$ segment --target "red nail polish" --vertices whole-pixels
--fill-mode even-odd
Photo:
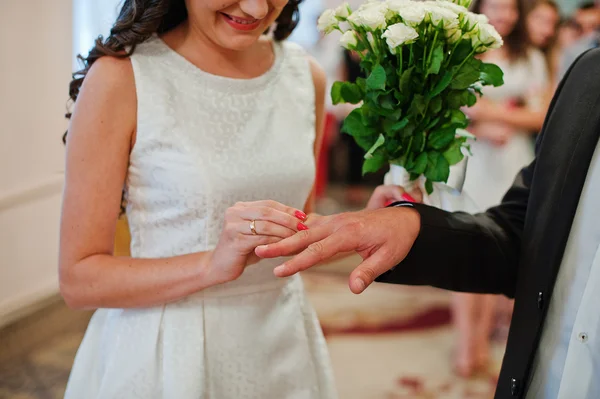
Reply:
[[[297,218],[304,221],[305,219],[306,221],[307,216],[304,212],[297,210],[294,214]]]
[[[309,229],[306,225],[301,222],[299,224],[298,222],[297,229],[300,231],[307,230]]]
[[[413,203],[417,201],[411,196],[407,193],[403,193],[405,194],[402,194],[402,198],[407,201]]]
[[[396,202],[397,201],[392,200],[388,200],[385,204],[386,208],[387,207]]]

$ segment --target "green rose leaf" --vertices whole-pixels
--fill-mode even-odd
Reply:
[[[473,106],[476,103],[477,99],[476,95],[472,92],[471,91],[467,91],[465,95],[465,105],[467,105],[469,107]]]
[[[379,99],[379,103],[381,107],[387,110],[395,110],[397,105],[397,102],[394,97],[393,94],[388,94],[381,96]]]
[[[366,79],[362,77],[358,77],[355,82],[355,83],[360,89],[362,93],[366,92]]]
[[[398,121],[390,120],[388,119],[383,122],[383,127],[386,134],[391,135],[395,135],[395,133],[400,131],[405,128],[408,124],[410,119],[404,118],[402,120]]]
[[[367,127],[363,121],[363,111],[360,107],[352,111],[345,119],[342,126],[342,132],[346,133],[352,136],[360,136],[369,135],[370,131]]]
[[[373,157],[374,152],[385,143],[385,137],[381,134],[380,133],[376,141],[373,145],[367,152],[364,157],[365,159],[369,159]]]
[[[458,109],[463,106],[472,106],[477,100],[476,96],[468,89],[462,90],[453,90],[448,93],[446,97],[448,104],[449,108]]]
[[[413,96],[413,99],[409,111],[412,115],[423,115],[427,106],[428,101],[427,100],[423,95],[417,94]]]
[[[370,173],[379,171],[387,162],[387,158],[383,154],[379,153],[375,153],[371,158],[364,160],[362,171],[363,175]]]
[[[353,137],[358,145],[365,151],[369,150],[376,140],[371,128],[364,123],[362,114],[363,110],[361,108],[357,108],[350,113],[345,119],[341,129],[342,133],[348,134]]]
[[[336,81],[332,86],[331,91],[331,95],[332,103],[335,105],[342,103],[344,101],[341,94],[341,88],[345,82]]]
[[[362,92],[359,86],[353,83],[347,82],[335,82],[332,87],[331,91],[331,95],[332,101],[334,105],[341,103],[347,103],[356,104],[362,101]]]
[[[473,49],[470,40],[462,40],[457,46],[453,53],[451,57],[451,64],[456,65],[462,63],[464,59],[469,56]]]
[[[433,182],[431,180],[427,179],[425,183],[425,188],[428,195],[431,195],[433,192]]]
[[[443,153],[444,158],[448,161],[449,165],[454,165],[460,162],[464,158],[464,154],[462,152],[462,147],[463,141],[460,139],[455,139],[450,145]]]
[[[477,59],[473,58],[468,61],[455,73],[454,78],[449,86],[454,89],[466,89],[479,80],[480,76],[480,65],[482,62]]]
[[[390,139],[389,136],[386,140],[385,147],[386,152],[392,157],[394,157],[398,156],[402,149],[400,145],[400,141],[394,138]]]
[[[438,74],[441,66],[444,59],[444,45],[440,44],[434,48],[429,66],[427,72],[429,74]]]
[[[432,99],[430,103],[430,110],[436,115],[441,112],[443,106],[443,102],[441,97],[436,97]]]
[[[345,102],[353,104],[356,104],[363,100],[363,94],[359,86],[355,84],[348,82],[344,82],[341,88],[340,93]]]
[[[456,128],[454,127],[445,127],[447,128],[442,128],[434,131],[429,135],[427,143],[428,147],[433,149],[440,150],[444,148],[454,140]]]
[[[440,152],[436,151],[430,151],[428,154],[427,166],[424,173],[426,178],[434,182],[446,182],[448,178],[450,166],[448,162],[444,156]]]
[[[362,69],[367,71],[372,70],[373,65],[372,58],[373,57],[367,57],[361,61],[360,65]],[[367,54],[369,54],[368,52]]]
[[[412,173],[419,174],[419,175],[424,173],[427,166],[427,162],[428,158],[426,152],[424,152],[419,154],[415,160],[415,162],[414,166],[410,172]]]
[[[396,121],[399,121],[401,116],[402,116],[403,111],[402,108],[397,107],[391,115],[389,115],[388,119]]]
[[[386,81],[386,74],[385,70],[380,64],[374,67],[366,81],[367,88],[373,90],[384,90]]]
[[[384,92],[380,91],[367,91],[366,95],[365,96],[365,102],[375,109],[379,109],[379,98],[382,94]]]
[[[465,114],[461,111],[457,109],[454,109],[450,111],[450,124],[455,126],[457,127],[464,128],[468,126],[469,122]]]
[[[405,94],[410,92],[410,85],[412,74],[415,68],[414,65],[403,72],[400,78],[399,88],[401,93],[405,93]]]
[[[435,86],[429,94],[429,98],[431,98],[435,97],[441,93],[449,86],[451,82],[453,77],[453,73],[450,71],[446,71],[443,76],[442,78]]]
[[[431,129],[436,125],[437,125],[441,118],[440,117],[438,117],[434,119],[425,127],[426,132],[427,131]]]
[[[504,83],[503,78],[503,72],[501,68],[494,64],[486,63],[481,63],[480,70],[480,79],[483,85],[491,85],[495,87],[501,86]]]

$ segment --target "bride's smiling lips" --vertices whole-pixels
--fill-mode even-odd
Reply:
[[[223,18],[231,27],[237,30],[244,31],[251,31],[257,29],[261,24],[262,20],[253,18],[241,17],[220,12]]]

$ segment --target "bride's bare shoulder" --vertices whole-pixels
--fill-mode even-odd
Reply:
[[[120,139],[130,140],[135,129],[137,113],[137,99],[132,65],[128,58],[122,58],[103,56],[94,62],[85,77],[75,104],[69,134],[79,135],[84,132],[88,136],[92,136],[96,133],[105,137],[114,137],[114,135],[123,135]]]

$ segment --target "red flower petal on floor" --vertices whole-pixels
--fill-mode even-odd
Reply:
[[[412,377],[402,377],[398,378],[397,383],[402,386],[410,389],[414,391],[414,393],[419,393],[423,391],[424,389],[423,383],[421,379],[420,378]]]

